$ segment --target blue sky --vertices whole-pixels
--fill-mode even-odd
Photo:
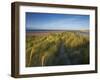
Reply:
[[[68,14],[60,14],[46,13],[38,13],[26,12],[26,30],[30,30],[41,29],[45,30],[43,29],[58,30],[80,30],[81,28],[81,30],[85,29],[89,29],[89,15],[82,15]]]

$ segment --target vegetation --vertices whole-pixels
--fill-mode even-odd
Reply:
[[[47,35],[38,36],[34,35],[30,36],[26,36],[26,67],[43,66],[48,66],[65,65],[72,65],[85,64],[89,64],[89,36],[80,34],[77,32],[57,32],[59,33],[54,32],[56,33],[51,33]]]

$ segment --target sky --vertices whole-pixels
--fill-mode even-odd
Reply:
[[[69,14],[60,14],[56,13],[58,14],[52,13],[40,13],[26,12],[26,30],[38,30],[38,29],[42,30],[40,29],[45,30],[88,30],[89,28],[89,15],[83,15]]]

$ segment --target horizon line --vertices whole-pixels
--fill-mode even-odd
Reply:
[[[28,30],[64,30],[62,31],[67,30],[90,30],[88,29],[25,29]]]

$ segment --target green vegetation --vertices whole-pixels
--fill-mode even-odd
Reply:
[[[76,64],[74,65],[81,64],[89,64],[89,36],[82,34],[77,33],[79,32],[57,32],[59,33],[54,32],[56,33],[52,33],[45,35],[40,36],[38,35],[26,36],[26,67],[43,66],[48,66],[65,65],[72,65]]]

